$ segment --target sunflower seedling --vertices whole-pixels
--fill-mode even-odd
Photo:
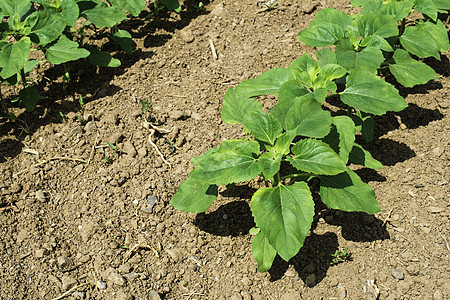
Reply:
[[[352,259],[352,253],[348,251],[348,247],[344,247],[346,248],[342,251],[338,250],[331,254],[331,260],[330,265],[336,265],[342,262],[349,261],[353,260]]]

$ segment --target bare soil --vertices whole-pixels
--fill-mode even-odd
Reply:
[[[275,10],[263,12],[262,2],[254,0],[204,2],[208,11],[196,13],[193,1],[185,1],[183,12],[154,23],[141,19],[130,20],[121,26],[132,30],[136,48],[134,55],[116,54],[123,64],[117,69],[97,69],[84,62],[72,66],[75,80],[69,85],[62,83],[63,68],[45,66],[34,75],[44,99],[32,114],[16,106],[17,122],[0,119],[0,281],[0,299],[52,299],[62,296],[71,299],[374,299],[450,299],[449,149],[450,115],[450,53],[442,53],[441,62],[433,59],[425,61],[439,73],[439,79],[413,89],[400,89],[410,106],[403,111],[376,118],[376,140],[364,145],[385,167],[379,171],[359,170],[359,175],[373,187],[382,211],[375,216],[335,211],[319,205],[311,232],[300,253],[287,263],[278,258],[269,272],[259,273],[251,252],[250,228],[254,225],[249,207],[253,183],[239,185],[230,191],[222,191],[218,199],[206,213],[197,215],[177,211],[168,203],[181,182],[194,167],[188,161],[229,138],[241,138],[241,127],[224,124],[220,117],[223,96],[226,89],[275,67],[286,67],[298,56],[316,51],[297,40],[296,34],[306,28],[318,10],[329,7],[355,13],[346,0],[280,1]],[[331,254],[347,246],[353,259],[331,266]],[[100,36],[94,41],[113,53],[116,49]],[[143,115],[141,101],[148,101],[152,111]],[[116,153],[107,146],[108,141],[124,151]],[[86,104],[81,112],[78,98],[81,94]],[[3,88],[11,99],[17,90]],[[217,59],[212,56],[211,42],[216,50]]]

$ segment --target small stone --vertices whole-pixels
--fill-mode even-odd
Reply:
[[[57,258],[57,264],[59,268],[59,269],[64,270],[68,269],[73,266],[73,262],[70,258],[61,256]]]
[[[88,133],[91,133],[96,131],[97,129],[97,127],[94,121],[89,121],[91,122],[86,123],[85,127],[85,131]]]
[[[37,191],[36,192],[36,199],[41,202],[46,202],[46,195],[45,197],[44,191],[40,190],[39,190]]]
[[[294,290],[290,290],[286,292],[280,299],[287,300],[296,300],[301,299],[300,294],[300,293]]]
[[[242,300],[242,296],[240,294],[236,293],[237,294],[234,294],[228,299],[233,300]]]
[[[433,155],[436,155],[434,156],[440,157],[444,152],[444,148],[440,147],[436,147],[438,148],[434,148],[432,151]]]
[[[303,270],[303,273],[310,274],[314,273],[316,271],[316,267],[314,263],[312,263],[308,264]]]
[[[228,218],[228,214],[223,214],[222,217],[223,220],[228,220],[229,216]]]
[[[157,292],[153,290],[150,290],[147,295],[147,300],[161,300],[161,298]]]
[[[122,276],[126,279],[128,280],[126,281],[131,281],[139,277],[139,274],[137,273],[132,272],[130,273],[125,274]]]
[[[400,220],[400,216],[397,214],[395,214],[391,216],[391,220],[394,221],[399,221]]]
[[[403,293],[403,294],[407,292],[410,288],[410,283],[408,281],[402,280],[397,283],[397,289]]]
[[[410,275],[415,276],[419,275],[420,271],[419,267],[415,264],[411,264],[406,267],[406,270]]]
[[[101,290],[106,288],[107,286],[106,282],[101,281],[97,281],[97,288]]]
[[[47,249],[38,249],[37,251],[36,249],[35,257],[38,258],[42,258],[50,253],[49,252]]]
[[[217,4],[211,11],[210,14],[213,16],[218,16],[222,15],[224,11],[224,7],[223,3],[221,3]]]
[[[80,256],[79,261],[81,263],[86,263],[90,261],[91,260],[91,256],[87,254],[88,255],[84,255]]]
[[[337,289],[337,291],[336,296],[337,300],[341,300],[345,299],[347,294],[345,289],[343,285],[341,284],[343,283],[339,283]]]
[[[137,152],[134,146],[130,141],[125,141],[124,144],[123,149],[125,153],[126,154],[131,157],[135,157],[137,153]]]
[[[312,287],[316,285],[316,275],[314,274],[310,274],[306,277],[305,282],[308,287]]]
[[[62,290],[65,291],[73,287],[77,284],[77,281],[73,278],[69,276],[62,276],[61,280],[62,284]]]
[[[145,202],[141,208],[141,210],[145,212],[152,213],[154,205],[155,205],[158,200],[158,197],[150,195],[147,198],[147,202]]]
[[[112,268],[108,268],[106,272],[109,274],[107,278],[110,281],[114,284],[119,286],[123,286],[126,283],[124,279],[116,270]]]
[[[404,273],[402,269],[392,268],[391,271],[392,276],[397,279],[399,280],[403,280],[404,278]]]
[[[428,211],[431,213],[440,213],[445,210],[443,208],[430,206],[429,208],[428,206]]]
[[[195,112],[192,112],[191,114],[191,118],[195,120],[200,120],[202,119],[201,115]]]
[[[247,287],[251,285],[252,283],[252,282],[248,277],[244,276],[241,280],[242,284]]]
[[[22,186],[18,183],[14,182],[15,183],[12,183],[9,189],[10,193],[11,193],[15,194],[20,192],[22,190]]]
[[[40,168],[36,166],[32,165],[34,166],[29,167],[31,168],[29,169],[31,174],[34,175],[35,175],[40,172]]]
[[[170,112],[169,113],[169,118],[176,120],[183,118],[184,116],[183,112],[178,110],[174,110]]]
[[[443,293],[439,290],[438,290],[434,292],[433,296],[433,300],[443,300]]]
[[[366,298],[364,299],[371,300],[375,300],[379,298],[380,292],[376,284],[375,285],[375,280],[371,279],[372,280],[366,280],[366,281],[363,287],[363,293],[366,294]]]
[[[79,134],[82,134],[82,130],[80,126],[77,126],[71,130],[70,135],[75,136]]]
[[[192,30],[188,29],[185,29],[180,32],[180,33],[182,40],[187,43],[191,43],[194,39],[194,34],[193,36]]]
[[[81,292],[75,291],[77,292],[73,292],[72,295],[75,299],[84,299],[84,294],[85,293]]]
[[[178,261],[179,261],[181,257],[181,253],[179,249],[175,248],[171,249],[166,250],[167,254],[173,259],[171,260]]]

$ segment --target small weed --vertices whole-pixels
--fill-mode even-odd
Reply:
[[[77,112],[80,113],[76,115],[78,121],[82,124],[86,123],[86,122],[83,116],[84,114],[85,109],[85,105],[83,100],[80,94],[78,101],[80,105],[80,110]]]
[[[171,154],[175,152],[175,147],[172,142],[168,139],[166,138],[165,140],[169,146],[171,150],[170,152]]]
[[[144,119],[148,122],[150,122],[151,118],[151,112],[152,104],[150,104],[150,100],[149,98],[146,100],[140,100],[140,101],[142,108],[142,114],[144,115]]]
[[[332,261],[331,259],[330,265],[336,265],[342,262],[349,261],[353,260],[352,259],[352,253],[348,251],[348,247],[345,247],[344,251],[336,250],[334,254],[333,252],[331,255]]]
[[[194,5],[194,8],[196,12],[201,13],[206,12],[206,8],[204,4],[201,2],[199,2],[198,5]]]
[[[273,10],[278,3],[279,2],[274,0],[270,0],[267,2],[262,4],[267,8],[267,11]]]
[[[64,123],[67,121],[67,117],[63,114],[65,113],[59,112],[59,114],[61,118],[61,122]]]
[[[107,143],[110,149],[114,151],[112,155],[111,156],[107,155],[105,155],[103,159],[104,163],[109,164],[111,164],[113,161],[115,156],[120,156],[123,152],[123,150],[118,147],[117,142],[115,145],[112,143],[109,142]]]

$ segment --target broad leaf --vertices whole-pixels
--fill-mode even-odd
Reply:
[[[374,119],[371,115],[363,113],[364,112],[357,111],[356,114],[352,115],[352,119],[355,125],[355,130],[361,132],[363,140],[366,142],[369,142],[373,140],[374,134]]]
[[[292,151],[295,155],[294,159],[288,156],[287,158],[294,167],[298,170],[314,174],[323,175],[335,175],[344,172],[346,168],[346,164],[333,149],[331,149],[329,145],[321,141],[313,139],[305,139],[298,142],[292,147]]]
[[[387,1],[383,3],[382,8],[380,11],[381,14],[388,15],[392,15],[394,16],[396,21],[399,21],[405,18],[412,12],[412,8],[414,4],[414,0],[404,0],[400,1]]]
[[[438,10],[440,12],[445,13],[445,10],[450,10],[450,2],[447,0],[432,0],[434,4]]]
[[[1,70],[0,73],[0,77],[4,78],[8,78],[19,72],[23,68],[29,57],[30,53],[30,47],[31,43],[30,38],[26,37],[22,37],[18,42],[13,43],[9,43],[1,47],[0,54],[0,66]]]
[[[304,241],[310,230],[314,214],[314,203],[308,185],[304,182],[299,182],[289,186],[280,185],[276,187],[259,189],[252,198],[251,210],[256,224],[272,246],[283,259],[287,261],[297,254],[300,249],[303,245]]]
[[[128,54],[131,54],[133,49],[133,43],[131,34],[128,31],[124,30],[118,30],[113,36],[114,41]]]
[[[337,64],[337,60],[335,52],[330,49],[321,49],[315,53],[319,63],[320,67],[322,67],[329,64]]]
[[[126,19],[126,15],[120,8],[116,7],[101,6],[97,6],[93,8],[85,11],[83,13],[87,20],[91,22],[96,26],[100,28],[105,27],[113,27],[118,23]]]
[[[292,142],[296,136],[296,131],[294,130],[290,130],[292,131],[287,131],[283,133],[280,137],[278,137],[273,149],[279,153],[284,156],[290,153],[290,147]]]
[[[264,272],[270,269],[274,260],[276,256],[276,251],[270,244],[268,240],[261,231],[253,237],[252,242],[252,252],[253,256],[257,262],[258,266],[258,272]]]
[[[282,128],[279,122],[272,116],[266,112],[262,111],[252,111],[244,116],[244,121],[243,123],[246,129],[250,130],[255,136],[258,140],[266,142],[273,146],[276,139],[282,132]]]
[[[40,61],[35,59],[29,59],[25,64],[23,69],[26,76],[28,76],[31,71],[40,63]]]
[[[350,0],[352,6],[355,7],[359,7],[364,6],[371,2],[380,2],[381,4],[381,0]]]
[[[255,158],[259,151],[259,144],[255,141],[251,141],[230,150],[221,150],[211,154],[204,159],[197,168],[198,171],[192,174],[191,176],[204,182],[211,184],[221,185],[250,180],[257,176],[261,171],[261,167],[256,158]]]
[[[22,101],[25,106],[27,111],[29,112],[33,111],[35,107],[39,100],[39,97],[36,86],[28,86],[19,91],[19,97]]]
[[[243,123],[245,115],[252,111],[261,111],[262,106],[256,99],[246,97],[241,94],[236,90],[230,87],[225,94],[223,101],[222,113],[222,117],[223,121],[229,124],[238,124]]]
[[[313,84],[316,77],[320,69],[318,62],[312,58],[309,54],[304,54],[298,58],[293,62],[291,64],[288,69],[296,81],[304,83],[308,88],[313,88]]]
[[[350,151],[349,161],[350,163],[360,165],[368,168],[375,169],[380,169],[383,167],[381,163],[377,160],[373,158],[371,154],[359,145],[355,143],[353,146],[351,153]]]
[[[222,150],[231,150],[235,148],[244,147],[247,143],[247,141],[240,140],[236,139],[230,139],[222,142],[220,146],[212,148],[206,151],[203,155],[196,157],[191,158],[190,162],[194,165],[198,166],[199,165],[208,157],[212,155],[212,154]]]
[[[61,2],[61,9],[62,9],[61,13],[65,20],[66,24],[66,26],[72,27],[75,23],[79,17],[80,12],[77,4],[75,0],[65,0]]]
[[[27,0],[4,0],[0,1],[0,11],[3,11],[3,14],[7,16],[11,16],[17,15],[21,18],[22,17],[28,12],[32,5],[31,1]]]
[[[322,24],[326,23],[338,25],[341,29],[345,30],[349,24],[353,21],[352,17],[347,15],[343,12],[339,10],[331,8],[326,8],[321,10],[316,13],[315,18],[311,23],[311,26],[315,26],[322,23]]]
[[[113,58],[109,53],[100,51],[94,48],[90,50],[90,54],[88,58],[91,64],[96,65],[103,67],[119,67],[121,64],[120,60]]]
[[[125,10],[135,17],[137,17],[145,8],[145,0],[109,0],[112,5]]]
[[[329,23],[320,23],[303,30],[297,35],[298,39],[309,46],[314,47],[327,47],[332,45],[338,40],[344,37],[344,33],[343,29],[339,26],[335,24]]]
[[[424,84],[433,79],[438,79],[437,75],[433,69],[427,65],[412,58],[410,56],[407,52],[401,49],[397,49],[394,53],[393,58],[396,64],[390,64],[389,67],[390,70],[399,83],[406,87],[412,87],[420,84]]]
[[[281,163],[282,156],[280,153],[276,153],[264,152],[258,159],[259,162],[265,179],[267,180],[271,178],[279,171]]]
[[[379,204],[376,200],[374,191],[370,186],[362,181],[358,175],[347,167],[346,172],[333,176],[320,176],[321,181],[320,186],[320,193],[322,201],[330,208],[346,211],[358,211],[365,212],[369,214],[374,214],[380,212]]]
[[[290,73],[287,69],[281,68],[275,68],[267,71],[256,78],[247,80],[242,82],[236,87],[236,91],[242,96],[251,97],[271,94],[278,95],[278,91],[284,83],[291,79]]]
[[[47,49],[45,53],[47,60],[51,63],[56,65],[64,63],[70,61],[75,61],[81,58],[87,58],[91,53],[87,50],[79,47],[78,43],[70,40],[63,34],[59,39],[57,43]]]
[[[382,52],[379,48],[375,47],[367,47],[360,52],[357,52],[352,49],[349,49],[341,44],[338,44],[335,49],[336,54],[339,65],[343,66],[346,70],[361,69],[365,69],[368,71],[375,72],[384,61],[385,59]]]
[[[161,3],[169,10],[173,10],[179,13],[181,11],[181,7],[178,0],[160,0]]]
[[[50,12],[44,11],[37,11],[32,14],[26,18],[25,22],[31,27],[31,32],[30,36],[34,43],[44,46],[60,37],[63,31],[66,26],[66,22],[64,18],[61,14],[55,14]]]
[[[348,105],[364,112],[376,115],[381,115],[389,111],[400,111],[407,107],[406,101],[398,93],[397,89],[380,78],[373,73],[363,70],[354,70],[347,78],[347,88],[341,93],[341,100]]]
[[[368,47],[377,48],[387,52],[392,52],[393,50],[392,46],[387,41],[387,40],[382,37],[378,35],[371,35],[366,38],[365,38],[361,41],[360,46],[364,47]]]
[[[349,154],[352,150],[355,138],[355,126],[351,118],[344,116],[337,116],[332,118],[333,125],[330,133],[322,140],[326,143],[339,155],[344,162],[348,161]]]
[[[171,200],[170,203],[172,205],[177,209],[181,211],[196,213],[200,213],[206,211],[210,206],[216,199],[218,194],[218,187],[215,185],[210,185],[192,177],[192,174],[195,174],[196,170],[195,168],[191,173],[189,177],[179,185],[177,192]]]
[[[357,23],[359,34],[364,37],[367,37],[375,34],[385,38],[398,35],[398,25],[397,21],[394,16],[388,15],[383,15],[372,13],[364,15],[357,15]]]
[[[420,12],[429,17],[434,21],[436,21],[437,17],[438,10],[433,0],[415,0],[415,4],[414,8],[415,10]],[[450,5],[449,3],[449,7],[450,9]]]
[[[404,34],[400,38],[401,45],[409,52],[420,57],[424,58],[432,56],[439,60],[440,60],[439,51],[445,52],[448,51],[449,45],[449,41],[445,25],[438,19],[436,24],[429,21],[427,22],[420,22],[413,26],[406,27]]]
[[[331,115],[329,111],[325,111],[321,108],[321,104],[314,99],[303,96],[294,99],[294,103],[289,111],[288,110],[285,116],[285,125],[284,129],[287,131],[291,130],[295,130],[297,135],[300,135],[310,137],[321,138],[325,136],[329,133],[331,122]],[[272,108],[272,112],[279,120],[281,116],[276,116],[279,112],[276,105]]]

